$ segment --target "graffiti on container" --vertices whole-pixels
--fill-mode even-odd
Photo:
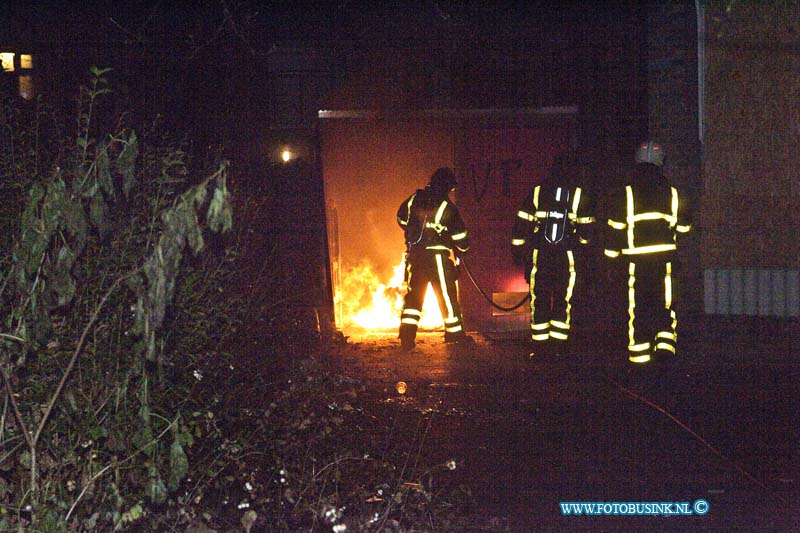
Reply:
[[[488,191],[492,182],[499,182],[499,193],[506,197],[511,197],[511,186],[513,174],[522,168],[522,159],[503,159],[498,162],[494,161],[485,160],[479,163],[471,163],[467,171],[473,199],[476,203],[481,202]]]

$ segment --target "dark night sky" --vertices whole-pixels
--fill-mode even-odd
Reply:
[[[323,51],[322,57],[332,61],[330,76],[339,91],[346,76],[356,91],[350,100],[366,106],[378,87],[386,88],[388,106],[481,108],[575,104],[588,91],[606,84],[605,73],[596,64],[620,58],[620,47],[631,47],[625,33],[630,33],[634,1],[618,2],[532,0],[515,2],[386,1],[259,2],[255,0],[209,0],[205,2],[144,1],[42,2],[20,0],[0,9],[0,45],[39,55],[42,93],[67,92],[68,99],[87,78],[89,65],[114,67],[112,82],[117,93],[131,95],[130,107],[151,114],[158,112],[176,117],[178,127],[194,131],[217,120],[217,132],[236,124],[236,134],[257,115],[261,124],[271,119],[277,106],[285,110],[295,104],[290,93],[285,102],[272,97],[286,88],[273,88],[267,74],[269,61],[290,58],[283,68],[299,70],[307,67],[301,55],[283,54],[294,41]],[[591,83],[584,88],[575,80],[578,69],[593,69]],[[607,53],[603,49],[611,41],[618,44]],[[245,112],[246,121],[232,118]],[[436,75],[438,83],[426,83]]]
[[[102,1],[94,2],[11,2],[3,11],[4,22],[0,42],[29,42],[41,45],[87,41],[135,39],[172,41],[190,34],[210,40],[223,23],[226,8],[236,24],[237,36],[256,48],[267,49],[276,42],[298,39],[326,42],[344,40],[366,46],[374,44],[407,45],[410,41],[433,42],[454,37],[488,43],[522,39],[528,41],[555,37],[549,29],[558,28],[562,23],[586,18],[599,18],[614,11],[607,2],[578,2],[566,3],[548,1],[506,2],[449,2],[429,0],[418,2],[360,2],[344,0],[316,2],[265,2],[243,1],[174,2],[162,0],[141,2]]]

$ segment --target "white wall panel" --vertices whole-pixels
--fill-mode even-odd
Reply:
[[[728,268],[726,269],[708,269],[704,271],[704,309],[706,314],[788,317],[800,316],[800,269],[782,268],[758,268],[744,269]]]

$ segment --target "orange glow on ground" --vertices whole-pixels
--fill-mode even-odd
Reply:
[[[392,276],[387,281],[382,281],[367,261],[343,273],[341,286],[337,292],[336,299],[341,304],[343,328],[353,328],[365,330],[398,330],[406,287],[404,280],[404,263],[402,259],[400,263],[394,266]],[[432,288],[429,286],[423,306],[420,329],[442,329],[443,325],[439,308]]]

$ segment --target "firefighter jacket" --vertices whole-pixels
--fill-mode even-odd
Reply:
[[[608,216],[608,225],[612,231],[607,241],[604,252],[606,256],[613,258],[623,255],[634,261],[638,258],[655,257],[670,260],[676,249],[676,233],[688,233],[691,227],[685,208],[676,188],[671,186],[659,167],[648,163],[641,163],[636,165],[634,172],[621,194],[611,200]]]
[[[532,249],[551,248],[569,250],[589,241],[587,226],[595,221],[594,217],[588,215],[588,204],[580,186],[561,186],[548,183],[541,185],[536,185],[527,197],[518,211],[512,231],[512,244],[515,263],[522,264],[529,259]]]
[[[456,206],[446,198],[437,197],[427,188],[417,191],[401,204],[397,212],[397,222],[403,228],[408,252],[412,253],[424,250],[448,252],[453,251],[464,253],[469,249],[469,236],[464,223]]]

